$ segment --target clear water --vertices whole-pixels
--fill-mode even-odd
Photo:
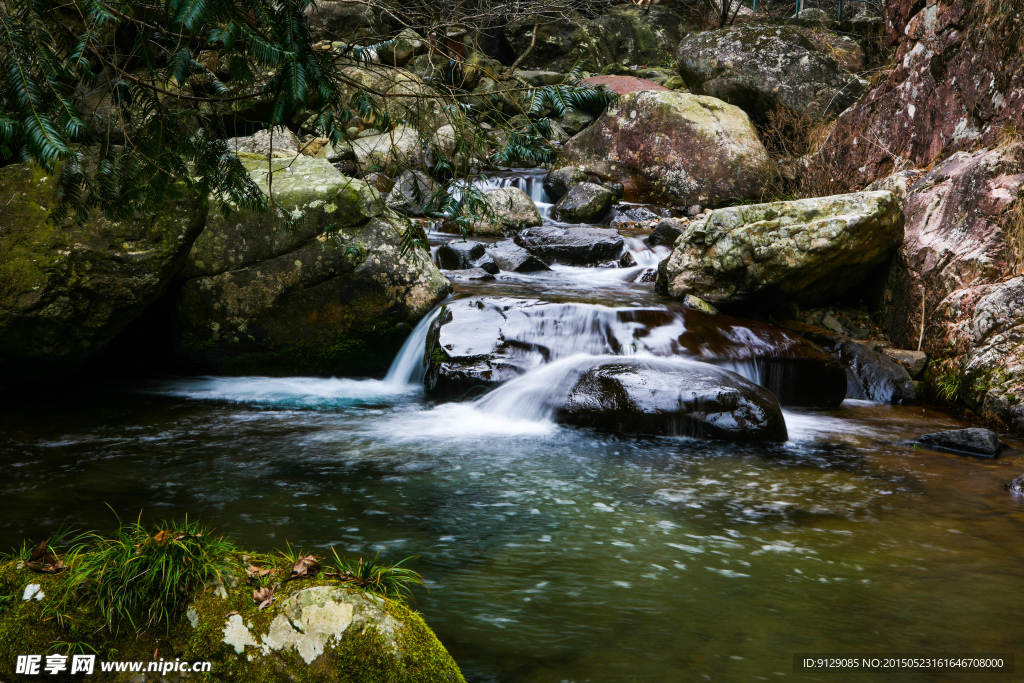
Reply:
[[[0,547],[44,536],[64,521],[102,530],[115,524],[108,503],[124,518],[199,515],[244,545],[267,550],[288,541],[313,552],[377,553],[392,560],[419,554],[414,566],[431,581],[416,605],[461,665],[468,679],[477,682],[650,682],[704,680],[862,680],[854,676],[793,673],[794,652],[1024,652],[1018,596],[1024,584],[1024,501],[1005,492],[1003,485],[1024,470],[1024,454],[986,461],[911,449],[903,442],[926,432],[967,425],[929,408],[883,406],[849,399],[837,411],[786,411],[790,441],[780,445],[743,445],[672,438],[623,438],[555,425],[542,408],[544,392],[558,385],[548,365],[473,403],[432,405],[418,387],[425,324],[416,330],[386,380],[310,378],[169,378],[53,388],[43,397],[5,395],[0,404]],[[460,290],[460,295],[526,296],[618,306],[658,303],[649,284],[614,277],[629,269],[564,268],[551,273],[510,277]],[[919,673],[875,678],[879,680],[923,680]]]

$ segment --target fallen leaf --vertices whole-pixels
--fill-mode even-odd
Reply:
[[[25,566],[37,572],[46,573],[57,573],[66,568],[62,560],[58,558],[48,546],[46,541],[41,541],[30,556],[29,560],[25,562]]]
[[[275,589],[272,587],[263,587],[253,591],[253,600],[258,605],[258,609],[262,610],[269,606],[273,600]]]
[[[318,574],[321,568],[317,557],[310,555],[302,556],[295,562],[291,572],[290,578],[294,579],[305,578],[313,578]]]
[[[263,577],[275,572],[276,570],[272,568],[264,568],[254,565],[249,565],[246,569],[247,575],[249,579],[255,580]]]
[[[172,537],[172,533],[167,530],[163,530],[154,535],[153,539],[157,544],[159,546],[164,546]]]
[[[225,618],[229,618],[234,615],[238,615],[240,613],[237,611],[231,611],[225,615]]]

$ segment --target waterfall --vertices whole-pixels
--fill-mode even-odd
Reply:
[[[548,220],[553,203],[545,190],[543,186],[544,171],[531,171],[514,173],[502,172],[474,181],[474,186],[482,192],[486,192],[506,187],[515,187],[527,194],[536,205],[542,217]]]
[[[438,306],[429,313],[423,317],[407,338],[391,365],[388,372],[383,381],[388,386],[397,389],[413,386],[422,386],[426,370],[426,363],[425,354],[427,337],[431,324],[441,311],[442,306]]]

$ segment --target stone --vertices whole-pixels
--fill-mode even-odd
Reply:
[[[515,74],[534,87],[540,87],[558,85],[565,81],[567,74],[564,72],[536,69],[531,70],[518,70]]]
[[[847,393],[847,376],[841,363],[826,351],[793,333],[766,324],[688,309],[670,310],[662,308],[617,308],[575,303],[547,303],[531,300],[478,297],[449,302],[433,325],[428,344],[427,393],[438,398],[459,399],[488,391],[536,366],[578,354],[603,355],[641,354],[660,357],[685,358],[728,368],[769,389],[784,406],[835,408],[841,404]]]
[[[438,188],[437,184],[424,172],[415,170],[406,170],[396,180],[385,204],[390,208],[406,215],[420,217],[424,216],[427,212],[434,211],[438,202],[436,195]]]
[[[698,203],[712,206],[739,199],[760,197],[770,172],[768,155],[747,115],[740,109],[716,99],[670,91],[641,91],[621,96],[604,110],[597,122],[565,143],[560,164],[578,166],[606,181],[622,183],[626,201],[664,205],[683,205]]]
[[[549,171],[545,176],[543,182],[544,189],[551,201],[557,201],[563,197],[570,188],[576,184],[590,181],[589,176],[585,173],[581,167],[573,166],[567,166]]]
[[[472,222],[468,230],[469,234],[499,236],[513,234],[525,228],[542,225],[543,220],[537,206],[525,192],[517,187],[504,187],[486,192],[484,197],[491,215]]]
[[[1005,487],[1012,492],[1018,494],[1024,494],[1024,474],[1023,474],[1013,479]]]
[[[582,82],[596,86],[602,86],[620,95],[635,92],[647,90],[660,91],[667,91],[671,89],[658,83],[633,76],[617,75],[604,75],[602,76],[594,76],[582,79]]]
[[[384,372],[415,323],[449,293],[450,285],[419,246],[402,254],[400,245],[402,233],[419,228],[383,206],[378,193],[363,182],[340,175],[326,160],[302,157],[294,161],[274,161],[274,191],[277,211],[259,215],[241,209],[224,218],[215,211],[193,247],[183,272],[187,278],[173,301],[176,357],[184,370],[222,374],[279,374],[364,375]],[[266,189],[266,162],[244,160],[257,184]],[[285,217],[292,223],[286,228],[280,224]]]
[[[0,383],[33,382],[63,376],[80,368],[164,293],[175,278],[206,221],[207,201],[184,192],[184,188],[172,188],[159,213],[113,222],[91,212],[84,223],[58,227],[46,220],[56,205],[56,178],[33,166],[13,162],[0,168],[0,184],[4,195],[0,233]]]
[[[716,305],[785,300],[801,304],[825,301],[860,284],[873,270],[888,260],[903,238],[903,213],[891,192],[878,191],[719,209],[687,225],[669,257],[659,265],[658,291],[678,299],[691,293]]]
[[[495,275],[489,271],[482,268],[471,268],[455,271],[445,271],[446,276],[453,282],[457,282],[488,281],[496,279]]]
[[[545,226],[526,229],[518,233],[514,239],[515,243],[547,263],[561,263],[579,265],[586,265],[619,258],[624,246],[624,241],[616,230],[586,227],[580,228],[563,228],[551,226]]]
[[[633,205],[620,205],[612,208],[614,208],[614,216],[609,223],[609,227],[616,228],[621,225],[628,225],[647,224],[651,222],[660,220],[663,214],[658,213],[650,207]]]
[[[690,34],[681,41],[677,54],[679,72],[691,92],[715,97],[739,107],[758,123],[767,122],[768,113],[781,107],[798,114],[809,114],[814,117],[835,117],[856,101],[865,86],[856,76],[844,70],[834,58],[816,48],[814,44],[792,26],[746,24]]]
[[[777,400],[771,392],[727,370],[696,361],[625,357],[605,361],[585,371],[555,413],[556,421],[625,434],[685,436],[721,440],[782,442],[788,440],[788,432]]]
[[[548,265],[511,241],[506,241],[493,244],[485,251],[500,271],[525,273],[550,270]]]
[[[718,309],[699,298],[692,295],[688,295],[682,299],[683,306],[709,314],[714,315],[720,314],[719,313]]]
[[[421,166],[423,159],[422,141],[417,132],[408,126],[400,125],[390,132],[357,139],[351,143],[361,173],[372,171],[382,171],[389,174],[403,166]]]
[[[889,348],[883,348],[881,351],[904,367],[908,372],[912,379],[918,379],[926,366],[928,358],[927,354],[921,351],[917,351]]]
[[[289,158],[298,156],[303,145],[293,132],[281,125],[272,129],[265,129],[257,132],[250,136],[229,138],[226,142],[229,149],[238,154],[251,154],[264,157]]]
[[[552,207],[551,215],[554,220],[565,223],[596,223],[601,219],[611,206],[615,199],[614,193],[598,184],[587,182],[580,182],[572,186],[560,200]]]
[[[568,111],[557,120],[563,129],[570,137],[575,135],[593,123],[597,119],[594,115],[587,112],[577,110]]]
[[[982,428],[968,428],[927,434],[918,438],[915,443],[920,446],[931,449],[988,458],[996,458],[1009,447],[999,440],[997,435],[990,430]]]
[[[839,334],[846,334],[846,331],[836,318],[828,312],[822,319],[821,323],[823,327]]]
[[[683,232],[687,221],[673,218],[662,218],[655,227],[650,235],[646,238],[646,242],[649,247],[662,246],[666,246],[671,247]]]
[[[357,0],[324,0],[306,8],[306,14],[309,20],[312,38],[316,41],[325,40],[346,43],[352,43],[376,36],[387,35],[392,23],[388,12]]]
[[[392,69],[369,66],[342,66],[337,69],[341,79],[342,99],[347,102],[361,92],[366,94],[378,108],[388,113],[393,120],[402,122],[396,129],[408,128],[415,132],[421,140],[429,140],[438,129],[450,123],[447,107],[449,103],[420,77],[404,69]],[[378,127],[379,121],[362,120],[364,127]],[[428,56],[422,54],[417,60]]]
[[[427,47],[424,38],[413,29],[405,28],[394,37],[395,44],[378,50],[378,58],[381,64],[396,67],[405,66],[413,57],[426,51]]]
[[[442,269],[453,270],[480,268],[495,275],[499,270],[493,259],[486,254],[486,247],[483,243],[463,240],[454,240],[439,247],[437,253],[438,264]]]

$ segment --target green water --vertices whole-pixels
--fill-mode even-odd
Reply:
[[[781,446],[745,446],[673,439],[625,439],[483,413],[470,404],[432,406],[415,393],[390,393],[374,381],[233,379],[184,380],[98,387],[42,398],[7,397],[0,418],[0,546],[44,536],[63,521],[97,529],[113,526],[109,504],[125,518],[200,515],[245,545],[267,549],[288,541],[314,551],[333,545],[350,553],[380,553],[389,560],[420,554],[414,566],[430,580],[430,592],[419,592],[417,605],[473,681],[540,681],[961,680],[932,674],[795,674],[793,652],[920,653],[965,652],[1024,653],[1018,595],[1024,583],[1024,502],[1002,489],[1024,466],[1020,453],[991,462],[911,449],[900,442],[928,431],[964,425],[936,411],[848,402],[835,412],[786,412],[792,440]],[[981,680],[1018,680],[1021,675],[987,674]]]

